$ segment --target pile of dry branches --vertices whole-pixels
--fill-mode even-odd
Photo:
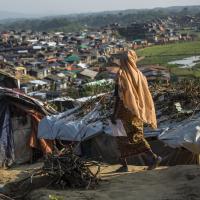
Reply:
[[[44,164],[42,168],[36,169],[27,177],[19,181],[8,184],[4,193],[0,193],[0,200],[20,200],[25,199],[30,192],[34,190],[42,188],[57,189],[66,189],[70,188],[77,189],[94,189],[98,184],[100,179],[99,177],[100,167],[99,163],[87,161],[77,156],[73,153],[73,148],[65,148],[58,153],[53,154],[49,155],[45,158]],[[98,169],[94,175],[90,168],[92,166]]]
[[[158,114],[162,116],[166,116],[168,119],[173,120],[178,119],[176,120],[181,120],[189,117],[195,114],[200,111],[200,81],[198,80],[183,80],[181,81],[173,84],[167,85],[155,85],[151,86],[151,91],[153,95],[155,106]],[[178,102],[179,103],[183,112],[178,112],[177,107],[175,106]]]
[[[66,150],[66,149],[59,155],[55,155],[53,154],[48,156],[45,161],[42,170],[43,174],[47,174],[48,176],[52,177],[52,182],[49,184],[52,186],[60,186],[63,188],[69,187],[72,188],[84,188],[88,189],[93,188],[98,184],[99,178],[97,177],[100,170],[99,166],[97,171],[95,175],[90,171],[89,165],[93,165],[93,163],[89,162],[88,162],[77,156],[71,151],[73,150]]]

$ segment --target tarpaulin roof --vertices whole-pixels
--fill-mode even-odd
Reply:
[[[37,85],[47,85],[48,83],[44,81],[40,80],[31,80],[33,81],[29,81],[29,83]]]
[[[66,58],[65,59],[66,62],[76,62],[80,61],[80,60],[79,56],[78,56],[74,54],[71,55]]]
[[[32,107],[36,110],[38,110],[43,114],[47,115],[55,113],[56,111],[50,107],[46,105],[40,101],[37,100],[18,91],[12,89],[1,87],[0,88],[0,99],[5,98],[6,98],[7,102],[9,100],[16,103],[20,103],[25,106]]]

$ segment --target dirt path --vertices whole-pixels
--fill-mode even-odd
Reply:
[[[35,163],[37,164],[29,165],[24,165],[5,170],[4,169],[0,169],[0,185],[3,185],[13,181],[19,180],[27,176],[27,174],[31,173],[32,170],[33,172],[33,170],[38,168],[42,166],[42,163]]]
[[[102,174],[103,180],[100,184],[96,190],[85,191],[79,190],[54,191],[52,190],[42,189],[32,192],[29,196],[29,200],[49,200],[49,194],[58,197],[62,197],[58,200],[109,200],[113,199],[118,200],[185,200],[200,200],[200,166],[179,166],[167,168],[160,168],[156,170],[150,171],[144,170],[144,167],[136,167],[130,166],[130,173],[117,174],[113,172],[120,166],[116,166],[111,166],[102,168]],[[20,170],[13,170],[13,173],[18,171],[20,175]],[[0,177],[0,183],[3,183],[2,177]],[[6,178],[6,172],[3,177]]]

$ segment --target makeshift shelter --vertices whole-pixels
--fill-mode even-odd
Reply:
[[[0,85],[1,87],[16,88],[20,88],[20,81],[17,79],[12,75],[8,73],[3,71],[4,70],[0,70]]]
[[[52,141],[38,140],[37,137],[37,131],[39,122],[44,116],[52,114],[56,112],[51,108],[46,106],[42,103],[26,95],[11,89],[0,87],[0,163],[2,166],[9,165],[15,163],[19,164],[27,162],[32,160],[34,156],[34,149],[38,149],[46,153],[50,153],[52,148]]]
[[[75,106],[75,105],[79,104],[75,101],[76,100],[69,97],[58,97],[58,98],[48,101],[50,103],[54,103],[52,104],[56,105],[57,109],[57,111],[62,112],[63,112],[70,109],[74,108]]]
[[[111,163],[117,163],[120,155],[116,141],[116,136],[126,136],[126,133],[123,133],[123,127],[119,124],[116,125],[119,132],[117,133],[109,122],[109,118],[112,113],[113,102],[109,94],[104,94],[93,97],[80,99],[79,101],[81,105],[58,115],[44,117],[39,124],[39,129],[38,136],[40,139],[55,140],[59,140],[65,142],[71,142],[74,144],[78,144],[76,150],[79,155],[93,159]],[[163,140],[159,140],[159,136],[163,131],[163,129],[157,130],[151,132],[147,129],[145,129],[145,136],[149,142],[154,152],[164,158],[162,164],[165,165],[190,164],[199,164],[199,153],[195,152],[183,145],[175,146],[175,148],[165,145],[168,143]],[[129,164],[140,165],[149,165],[149,160],[145,155],[131,156],[128,159]],[[192,139],[190,141],[190,146],[195,145]],[[179,124],[173,124],[175,128]],[[181,133],[176,133],[177,137]],[[190,136],[194,135],[192,132]]]

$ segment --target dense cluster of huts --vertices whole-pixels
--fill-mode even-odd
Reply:
[[[45,100],[48,96],[61,96],[63,90],[65,90],[71,85],[75,83],[79,85],[92,81],[98,80],[102,78],[113,78],[113,74],[115,74],[117,70],[111,70],[117,66],[112,62],[115,55],[120,51],[134,48],[135,42],[131,41],[129,42],[119,37],[116,31],[112,28],[105,27],[102,31],[93,31],[93,32],[86,30],[79,33],[68,33],[58,32],[52,33],[24,31],[18,32],[16,31],[2,32],[0,36],[0,71],[1,77],[5,77],[5,73],[8,73],[16,79],[18,88],[28,94],[39,96]],[[157,69],[152,73],[147,72],[150,76],[157,73]],[[151,69],[155,69],[152,66]]]
[[[51,153],[55,146],[64,144],[57,142],[65,138],[64,145],[68,145],[68,142],[79,143],[82,138],[77,139],[74,135],[72,131],[62,136],[63,130],[67,131],[71,130],[78,131],[87,121],[88,125],[83,129],[90,127],[89,132],[83,136],[89,135],[82,144],[82,154],[96,159],[103,158],[103,161],[116,161],[119,155],[115,141],[109,131],[101,122],[96,115],[99,110],[95,107],[100,100],[108,98],[109,94],[98,94],[97,96],[74,99],[69,97],[70,88],[75,88],[80,92],[79,97],[82,97],[83,86],[89,87],[103,84],[112,85],[119,66],[115,61],[118,57],[120,51],[144,47],[152,43],[156,43],[158,38],[167,37],[175,37],[176,33],[172,30],[170,30],[160,21],[159,23],[143,24],[132,24],[131,27],[122,27],[117,24],[105,27],[100,31],[85,30],[78,33],[67,33],[59,32],[49,33],[45,32],[17,31],[12,30],[0,33],[0,127],[0,149],[1,147],[0,162],[3,165],[9,165],[13,163],[20,163],[29,162],[37,158],[42,154]],[[169,152],[172,157],[167,159],[165,164],[173,165],[178,163],[173,156],[180,156],[180,164],[193,163],[199,163],[198,154],[195,154],[187,149],[182,149],[178,152],[172,148],[166,148],[164,144],[157,140],[157,132],[161,133],[163,129],[154,131],[153,135],[146,135],[158,154]],[[171,78],[169,70],[164,67],[157,65],[146,66],[138,66],[150,82],[164,82],[167,86]],[[88,107],[94,109],[80,118],[75,120],[71,114],[75,113],[75,116],[79,116],[84,110],[88,111]],[[139,164],[145,164],[145,158],[138,157],[132,159],[132,163]],[[47,101],[51,104],[55,105],[57,110],[47,106]],[[88,121],[96,118],[98,119],[91,125]],[[138,37],[130,39],[130,32]],[[129,40],[123,39],[118,33],[118,31],[123,35]],[[183,158],[185,154],[189,160],[187,163]],[[43,118],[44,125],[38,126]],[[160,101],[164,98],[162,94],[158,99]],[[109,105],[110,101],[106,101],[110,109]],[[37,137],[39,133],[41,137]]]

